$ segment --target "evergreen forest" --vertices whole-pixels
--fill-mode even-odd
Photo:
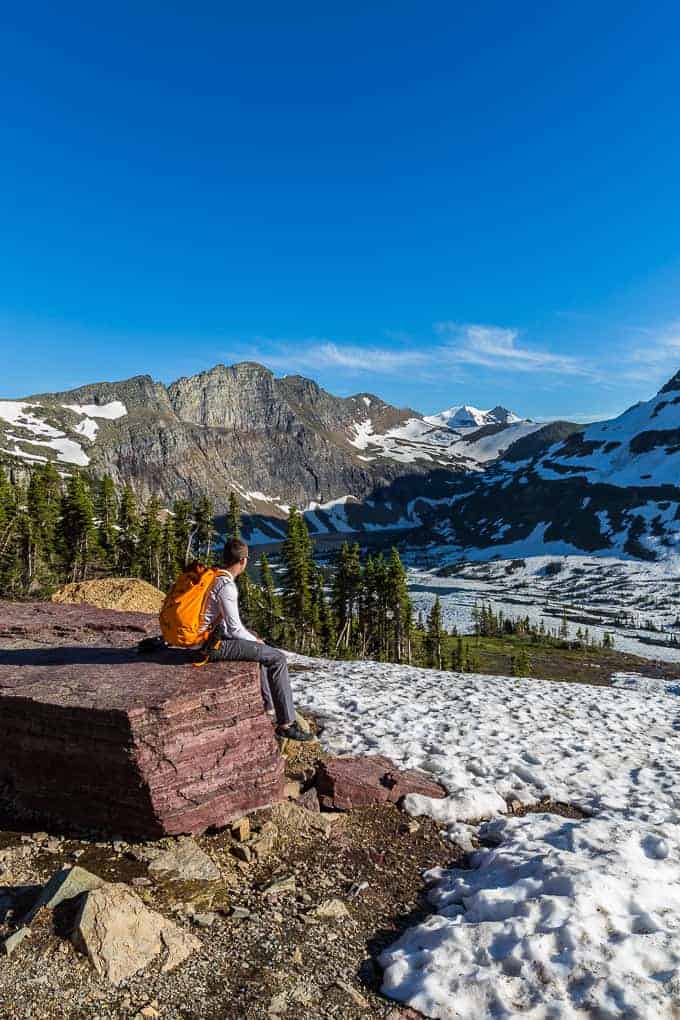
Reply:
[[[294,507],[289,512],[287,537],[273,564],[263,552],[238,579],[241,616],[248,625],[269,642],[303,654],[344,659],[362,658],[472,673],[487,668],[487,657],[502,647],[509,672],[522,677],[532,670],[531,648],[595,650],[595,641],[581,628],[573,639],[565,622],[553,630],[495,612],[491,606],[474,606],[472,635],[459,635],[444,628],[439,598],[435,599],[427,617],[415,616],[408,591],[406,573],[397,549],[361,558],[359,544],[345,542],[331,563],[318,563],[313,554],[313,543],[303,514]],[[218,563],[221,549],[214,523],[214,507],[208,499],[178,500],[166,509],[155,496],[142,503],[129,486],[117,492],[111,477],[93,478],[79,472],[63,478],[51,462],[33,468],[25,477],[13,478],[0,467],[0,596],[12,599],[47,598],[64,583],[114,576],[141,578],[165,592],[190,562]],[[225,533],[232,538],[241,536],[241,513],[237,495],[230,493]],[[613,639],[605,634],[604,649],[611,649]]]

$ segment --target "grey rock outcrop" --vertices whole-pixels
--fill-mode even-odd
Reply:
[[[280,503],[306,506],[312,499],[321,502],[347,494],[363,497],[402,474],[403,466],[387,461],[368,464],[351,443],[351,424],[369,417],[379,431],[400,423],[416,412],[397,409],[373,396],[334,397],[312,381],[299,376],[277,377],[262,365],[246,362],[231,366],[218,365],[208,371],[180,379],[166,387],[145,375],[114,383],[95,383],[77,389],[25,398],[50,408],[58,425],[73,428],[76,418],[63,404],[105,404],[114,400],[124,402],[128,413],[114,420],[98,419],[97,441],[86,448],[92,470],[98,474],[109,473],[119,487],[129,482],[141,497],[157,495],[167,504],[178,498],[211,497],[218,513],[224,511],[230,490],[265,493]],[[283,516],[282,510],[270,505],[276,515]]]

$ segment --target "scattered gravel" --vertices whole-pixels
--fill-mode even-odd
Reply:
[[[6,1020],[97,1020],[159,1017],[165,1020],[250,1020],[257,1018],[337,1018],[343,1020],[406,1020],[417,1015],[380,996],[381,972],[375,961],[381,950],[428,913],[421,874],[428,868],[462,863],[463,852],[443,840],[434,822],[415,823],[391,805],[338,815],[320,815],[311,811],[274,808],[251,815],[249,830],[232,827],[196,838],[196,843],[221,871],[221,881],[186,880],[149,870],[150,850],[172,851],[180,841],[167,838],[153,845],[91,839],[74,839],[62,833],[30,833],[7,827],[0,833],[0,938],[12,930],[11,922],[29,908],[40,886],[61,866],[77,863],[108,881],[125,881],[147,904],[200,938],[204,948],[171,974],[162,974],[162,958],[117,988],[97,976],[85,958],[41,915],[32,932],[0,967],[0,1018]],[[315,765],[308,746],[301,754],[293,747],[287,771],[303,781]],[[247,862],[233,852],[239,847],[261,845],[263,832],[273,838]]]

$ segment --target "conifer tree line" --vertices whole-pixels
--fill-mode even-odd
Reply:
[[[473,629],[476,636],[491,637],[516,636],[523,637],[533,644],[575,649],[582,648],[597,648],[610,649],[614,647],[614,638],[611,632],[604,631],[601,641],[597,639],[587,627],[578,626],[574,635],[570,629],[567,615],[562,616],[559,626],[550,628],[542,618],[538,624],[531,622],[529,616],[521,617],[513,617],[505,615],[502,609],[496,612],[491,605],[474,605],[472,612]]]
[[[166,591],[187,563],[196,558],[210,562],[214,552],[214,511],[210,500],[201,497],[195,504],[183,499],[176,500],[170,512],[162,510],[159,500],[154,497],[142,503],[128,485],[119,495],[110,476],[94,479],[78,472],[63,478],[51,461],[32,469],[27,482],[12,480],[0,464],[0,594],[10,598],[46,597],[61,584],[106,576],[139,577]]]
[[[94,479],[81,472],[62,477],[52,462],[32,468],[26,483],[11,479],[0,464],[0,595],[11,598],[47,597],[63,583],[113,576],[139,577],[166,591],[189,562],[197,559],[208,565],[218,559],[213,504],[204,496],[194,503],[178,498],[168,511],[155,496],[142,503],[129,485],[118,493],[110,476]],[[438,599],[426,624],[415,620],[406,582],[406,572],[396,549],[361,559],[358,544],[344,543],[333,563],[322,567],[313,558],[313,546],[303,513],[291,507],[287,534],[275,574],[265,554],[238,578],[241,615],[246,623],[269,641],[306,654],[345,658],[366,658],[451,668],[443,658],[443,630]],[[241,513],[237,495],[230,493],[225,530],[229,537],[241,536]]]

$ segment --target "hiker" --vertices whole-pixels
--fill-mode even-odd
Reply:
[[[267,711],[275,714],[277,736],[294,741],[312,741],[314,737],[300,728],[296,719],[286,657],[283,651],[268,645],[259,637],[244,627],[239,615],[236,579],[246,569],[248,558],[248,545],[239,539],[226,540],[223,552],[223,566],[208,590],[201,614],[200,629],[204,632],[210,632],[210,638],[201,646],[207,653],[209,661],[252,661],[260,664],[262,694]]]

